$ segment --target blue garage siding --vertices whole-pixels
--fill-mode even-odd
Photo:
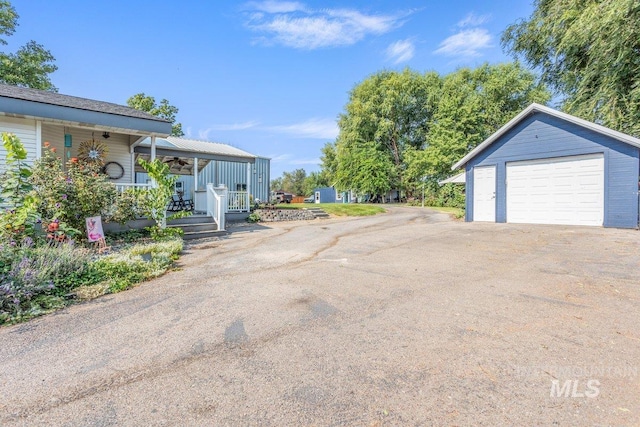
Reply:
[[[604,202],[604,227],[636,228],[638,224],[638,184],[640,160],[640,149],[592,130],[544,113],[537,112],[523,120],[466,164],[466,221],[473,221],[473,167],[496,165],[496,222],[506,222],[506,162],[603,153],[605,165]]]

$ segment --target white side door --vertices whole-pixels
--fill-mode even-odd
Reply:
[[[474,168],[473,207],[473,221],[481,221],[496,222],[496,167],[495,166],[483,166]]]

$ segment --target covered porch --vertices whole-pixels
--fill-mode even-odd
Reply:
[[[183,197],[187,206],[192,203],[195,213],[207,213],[208,199],[215,196],[208,190],[209,186],[218,189],[218,193],[225,192],[225,213],[248,213],[250,209],[250,196],[253,190],[251,177],[256,159],[253,155],[228,145],[173,137],[166,138],[148,138],[133,146],[134,181],[131,185],[139,187],[152,184],[145,172],[138,164],[138,159],[150,160],[155,157],[169,166],[170,173],[179,177],[175,194]],[[233,174],[228,173],[232,168]]]

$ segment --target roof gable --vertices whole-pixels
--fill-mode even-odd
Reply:
[[[465,156],[462,159],[452,166],[452,171],[463,166],[499,139],[510,130],[530,115],[536,113],[543,113],[591,130],[636,147],[640,148],[640,139],[631,136],[577,117],[559,111],[536,103],[533,103],[507,123]]]

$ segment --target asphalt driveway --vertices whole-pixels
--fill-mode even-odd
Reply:
[[[639,231],[579,227],[525,226],[453,222],[447,216],[418,208],[393,208],[386,214],[373,217],[235,227],[228,236],[189,247],[178,270],[124,293],[108,296],[20,325],[0,329],[0,425],[142,425],[363,425],[640,425],[640,235]]]

